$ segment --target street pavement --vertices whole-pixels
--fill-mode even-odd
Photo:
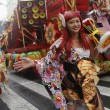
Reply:
[[[10,72],[8,75],[8,79],[9,81],[7,86],[7,90],[4,90],[3,86],[2,88],[3,92],[1,96],[0,97],[0,110],[56,110],[56,109],[46,89],[42,84],[38,77],[39,76],[33,76],[33,78],[29,77],[25,77],[25,75],[21,74],[15,74],[14,72]],[[110,79],[110,75],[108,74],[109,75],[100,76],[100,81],[97,87],[98,87],[102,97],[105,109],[106,110],[110,110]]]

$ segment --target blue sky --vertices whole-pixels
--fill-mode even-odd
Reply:
[[[7,9],[6,10],[7,0],[0,0],[0,13],[0,20],[2,20],[6,19]],[[5,4],[3,5],[1,5],[1,4]]]

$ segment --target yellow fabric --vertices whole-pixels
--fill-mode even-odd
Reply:
[[[91,101],[92,100],[94,96],[96,96],[97,93],[96,88],[96,84],[98,83],[99,79],[97,75],[97,72],[99,72],[100,68],[90,61],[86,60],[82,60],[78,63],[78,67],[80,71],[80,74],[78,74],[79,79],[80,78],[84,76],[85,76],[85,78],[81,86],[82,86],[84,98],[85,102],[86,102],[89,109],[90,110],[94,110],[95,106],[90,104],[89,105],[89,101]]]
[[[73,90],[69,89],[68,90],[64,90],[63,93],[63,94],[66,98],[68,100],[79,100],[80,98],[79,97]]]

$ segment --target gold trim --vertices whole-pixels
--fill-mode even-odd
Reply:
[[[39,18],[39,13],[33,13],[33,18],[35,19]]]
[[[27,18],[27,14],[22,14],[22,19],[26,19]]]
[[[45,12],[40,12],[40,18],[45,18],[46,15]]]
[[[32,9],[33,12],[38,12],[39,8],[36,6],[35,5]]]
[[[27,2],[27,6],[30,7],[32,6],[32,2]]]
[[[21,9],[22,13],[26,13],[27,11],[27,9],[25,8],[23,8]]]
[[[44,1],[40,0],[39,3],[40,6],[43,6],[44,5]]]
[[[30,19],[29,22],[29,24],[34,24],[34,20],[32,19]]]

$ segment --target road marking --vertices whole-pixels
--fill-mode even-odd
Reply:
[[[12,73],[12,75],[10,72],[9,79],[10,79],[18,83],[19,84],[23,85],[22,86],[26,87],[31,90],[44,96],[50,99],[51,99],[47,91],[44,86],[35,82],[29,80],[22,77],[18,76],[17,75]],[[99,86],[97,86],[101,94],[102,95],[110,97],[110,88],[101,86],[97,85]],[[105,107],[105,110],[110,110],[110,109]],[[35,110],[33,109],[32,109],[30,110]],[[24,108],[23,110],[25,110]]]
[[[50,99],[51,99],[51,98],[44,86],[40,84],[34,82],[24,78],[16,75],[12,73],[13,74],[10,73],[9,77],[8,75],[9,79],[10,79],[18,83],[18,84],[22,84],[21,85],[26,87],[31,90],[40,94]]]
[[[110,110],[110,109],[109,109],[105,107],[103,108],[106,110]]]
[[[99,86],[97,86],[102,96],[103,95],[110,97],[110,88],[101,86],[97,85]]]
[[[17,94],[9,88],[8,87],[7,91],[3,89],[2,88],[3,92],[2,95],[0,97],[3,102],[6,103],[10,110],[40,110],[38,109],[26,100]]]
[[[51,98],[48,93],[44,86],[42,85],[29,80],[22,77],[18,76],[17,75],[12,73],[12,75],[10,72],[9,79],[10,79],[26,87],[31,90],[36,92],[50,99],[51,99]],[[97,86],[99,90],[102,95],[109,96],[110,98],[110,88],[101,86],[97,85],[99,86]]]

